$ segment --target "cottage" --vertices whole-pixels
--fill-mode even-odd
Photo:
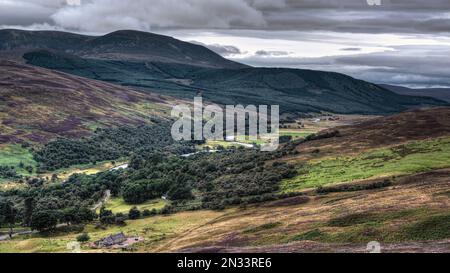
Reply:
[[[121,244],[127,241],[127,237],[125,236],[123,232],[113,235],[107,237],[95,242],[94,245],[97,247],[112,247],[112,246]]]

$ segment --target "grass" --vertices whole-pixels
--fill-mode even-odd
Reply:
[[[53,174],[57,175],[59,181],[64,181],[68,179],[71,175],[76,174],[80,174],[93,175],[101,172],[106,171],[116,166],[122,165],[127,162],[122,160],[118,161],[114,165],[109,161],[100,162],[95,164],[85,164],[77,165],[67,168],[60,169],[54,172],[51,172],[40,175],[42,177],[50,180]],[[9,179],[0,179],[0,190],[5,190],[23,187],[27,184],[21,184],[16,181]],[[29,173],[18,172],[21,174],[30,176]],[[37,175],[34,172],[33,175]]]
[[[130,205],[124,202],[123,198],[112,198],[106,202],[105,207],[109,210],[110,210],[114,213],[128,213],[130,209],[136,206],[141,212],[146,209],[150,210],[154,209],[158,210],[163,208],[166,205],[170,202],[162,199],[157,199],[151,200],[139,205]]]
[[[413,142],[391,148],[385,148],[372,151],[368,153],[352,157],[344,156],[333,158],[328,158],[317,162],[311,161],[299,170],[299,175],[295,178],[284,181],[281,187],[282,191],[288,192],[306,188],[311,188],[336,183],[383,177],[387,177],[419,173],[435,169],[445,168],[450,166],[450,138],[446,137],[438,139]]]
[[[243,231],[243,233],[255,233],[261,231],[273,229],[283,224],[279,222],[272,222],[270,223],[262,224],[262,225],[255,227],[248,228]]]
[[[95,164],[85,164],[75,165],[71,167],[67,168],[60,169],[54,172],[45,174],[42,176],[50,178],[53,173],[57,174],[60,180],[64,180],[68,179],[71,175],[76,174],[81,174],[92,175],[96,174],[100,172],[106,171],[116,166],[122,165],[127,162],[122,159],[115,161],[114,166],[111,161],[107,161],[99,162]]]
[[[333,227],[349,227],[361,224],[365,224],[378,225],[388,221],[392,221],[398,219],[410,218],[419,217],[427,215],[428,211],[422,207],[417,209],[403,210],[390,212],[378,213],[361,213],[349,214],[344,216],[333,218],[328,221],[327,225]]]
[[[299,241],[316,241],[321,239],[325,237],[327,235],[318,229],[313,229],[313,230],[303,233],[296,235],[289,239],[288,242]]]
[[[331,219],[319,228],[315,228],[299,234],[288,237],[287,242],[300,241],[315,241],[327,243],[366,243],[373,240],[385,243],[394,243],[414,241],[440,240],[450,238],[450,212],[435,211],[425,208],[418,208],[405,210],[377,213],[366,213],[352,214]]]
[[[436,240],[450,238],[450,213],[444,213],[444,214],[432,216],[425,218],[425,219],[412,224],[406,227],[402,230],[402,234],[406,240]]]
[[[292,136],[293,139],[304,138],[310,135],[316,133],[314,132],[302,130],[285,130],[281,129],[280,132],[280,136]]]
[[[142,243],[136,245],[137,251],[157,251],[159,246],[163,246],[167,243],[172,243],[172,239],[195,227],[202,226],[226,213],[227,212],[199,211],[194,212],[185,212],[167,216],[159,216],[131,221],[127,221],[125,226],[110,226],[105,229],[98,228],[94,225],[88,225],[83,228],[65,232],[59,232],[52,234],[39,234],[17,237],[11,241],[6,241],[0,242],[0,253],[12,253],[55,252],[68,252],[67,244],[76,241],[77,236],[84,232],[88,233],[91,238],[90,242],[92,242],[113,234],[120,232],[124,232],[127,236],[139,236],[146,240]],[[104,252],[109,250],[96,250],[90,249],[88,245],[84,243],[82,250],[88,252]]]
[[[31,166],[35,167],[38,163],[33,159],[33,155],[26,149],[17,144],[12,144],[10,145],[0,146],[0,166],[14,166],[19,173],[24,175],[29,173],[23,169],[17,167],[22,162],[26,166]]]

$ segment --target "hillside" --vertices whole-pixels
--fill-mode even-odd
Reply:
[[[389,90],[401,95],[416,96],[430,97],[441,100],[445,101],[450,102],[450,88],[434,88],[414,89],[400,86],[386,85],[379,85]]]
[[[429,106],[446,105],[445,102],[430,98],[403,96],[399,95],[370,83],[359,80],[337,73],[295,69],[270,68],[213,69],[189,65],[157,62],[147,62],[87,59],[68,54],[63,54],[53,51],[40,50],[26,53],[24,57],[28,63],[81,76],[113,83],[189,99],[200,93],[206,99],[221,104],[248,104],[279,105],[282,112],[298,113],[319,112],[328,112],[348,114],[384,114],[398,112],[413,108]]]
[[[271,68],[254,68],[228,60],[202,46],[180,41],[170,37],[150,33],[123,30],[96,37],[59,32],[39,31],[0,30],[0,57],[21,60],[23,55],[29,64],[62,71],[68,73],[121,85],[134,87],[189,99],[200,93],[208,100],[221,104],[252,104],[279,105],[282,112],[287,113],[331,112],[346,114],[386,114],[398,112],[413,108],[431,106],[447,105],[439,100],[421,97],[401,96],[376,85],[336,73],[295,69]]]
[[[5,29],[0,31],[0,55],[4,58],[13,58],[20,61],[22,55],[27,52],[32,50],[41,49],[53,50],[62,53],[69,53],[81,57],[110,60],[133,60],[188,64],[204,67],[225,68],[241,68],[246,66],[225,59],[205,47],[185,42],[166,36],[143,32],[128,30],[112,32],[103,36],[90,36],[54,31],[29,31]]]
[[[0,61],[0,114],[0,143],[13,142],[45,142],[58,136],[75,137],[85,136],[98,127],[107,127],[119,125],[134,125],[148,123],[151,116],[167,116],[169,108],[168,104],[168,98],[148,93],[142,93],[123,87],[102,82],[78,77],[58,72],[9,61]]]
[[[73,241],[81,232],[88,232],[93,241],[120,232],[141,237],[145,240],[127,251],[137,252],[366,252],[367,242],[376,241],[381,243],[383,252],[448,252],[450,248],[448,239],[450,235],[449,221],[450,197],[450,108],[411,111],[387,117],[376,118],[356,124],[329,129],[338,130],[341,134],[324,136],[289,144],[294,150],[287,149],[281,153],[264,156],[249,150],[199,155],[200,157],[173,159],[163,168],[183,168],[184,173],[200,175],[208,181],[207,187],[198,187],[203,190],[212,189],[220,194],[214,199],[250,195],[255,202],[229,203],[220,210],[189,209],[199,204],[193,200],[181,202],[163,200],[158,197],[139,204],[138,208],[160,210],[156,214],[125,221],[126,225],[108,225],[98,229],[98,222],[92,222],[75,229],[59,229],[56,236],[41,234],[0,242],[0,252],[64,252],[66,243]],[[255,195],[247,190],[257,185],[266,178],[275,179],[274,166],[283,168],[282,159],[299,170],[293,178],[283,178],[278,188],[267,188],[280,198],[262,199],[265,195]],[[129,179],[138,178],[145,174],[159,174],[158,165],[165,164],[152,162],[139,170],[129,170],[124,173]],[[134,204],[125,203],[127,196],[114,197],[106,203],[108,207],[116,212],[129,210]],[[87,244],[82,244],[83,252],[115,252],[123,249],[93,249]],[[87,184],[100,183],[95,180],[79,181],[74,177],[65,187]],[[104,178],[107,186],[115,175],[110,173],[95,179]],[[184,207],[184,211],[166,214],[168,209]],[[260,165],[264,165],[263,172],[270,171],[259,177],[250,170],[261,172]],[[71,191],[70,200],[80,194],[77,187]],[[214,162],[218,169],[208,167],[208,162]],[[292,191],[294,195],[281,195],[285,191]],[[220,176],[216,179],[210,179],[215,172]],[[172,165],[181,160],[180,167]]]

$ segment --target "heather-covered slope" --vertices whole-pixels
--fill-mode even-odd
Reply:
[[[167,116],[167,98],[149,93],[142,93],[126,88],[98,81],[91,80],[62,73],[9,61],[0,61],[0,143],[15,142],[44,142],[57,136],[68,136],[77,137],[85,135],[97,127],[120,125],[134,125],[150,122],[150,116]]]

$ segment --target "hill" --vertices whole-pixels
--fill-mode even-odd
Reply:
[[[28,63],[81,76],[113,83],[189,99],[200,93],[206,99],[219,104],[232,104],[279,105],[282,112],[296,113],[327,112],[350,114],[382,114],[393,113],[419,107],[447,105],[445,102],[430,98],[406,96],[399,95],[370,83],[355,79],[345,75],[336,73],[295,69],[273,68],[263,68],[215,69],[183,64],[167,63],[88,59],[68,54],[63,54],[54,51],[40,50],[26,53],[24,57]]]
[[[29,64],[57,70],[76,75],[189,99],[200,92],[208,100],[221,104],[251,104],[280,105],[281,112],[298,113],[321,112],[372,114],[386,114],[404,111],[411,108],[446,105],[446,103],[436,99],[398,95],[382,87],[337,73],[295,69],[273,68],[254,68],[228,60],[202,46],[180,41],[170,37],[149,33],[128,30],[118,31],[102,36],[89,36],[59,32],[45,31],[34,32],[14,30],[0,30],[0,57],[19,59],[23,56]]]
[[[174,63],[188,64],[205,67],[234,68],[241,68],[246,66],[223,58],[205,47],[198,45],[185,42],[166,36],[143,32],[128,30],[118,31],[107,34],[103,36],[91,36],[53,31],[27,31],[19,30],[5,29],[0,31],[0,56],[20,59],[23,54],[31,50],[41,49],[54,50],[63,53],[69,53],[77,56],[96,59],[130,60],[151,61]]]
[[[450,88],[434,88],[414,89],[400,86],[386,85],[380,85],[383,87],[389,90],[401,95],[416,96],[430,97],[444,101],[450,102]]]
[[[59,72],[9,61],[0,61],[0,107],[1,111],[0,118],[0,143],[13,142],[31,142],[42,143],[58,136],[77,137],[85,136],[97,127],[107,127],[121,125],[136,125],[150,122],[150,116],[166,116],[169,109],[168,102],[169,98],[148,93],[141,93],[127,88],[98,81],[77,77]]]
[[[250,194],[253,198],[241,204],[230,202],[219,210],[207,210],[199,207],[191,211],[198,203],[192,200],[186,202],[164,201],[170,204],[163,208],[159,196],[140,205],[140,207],[155,208],[156,213],[136,220],[126,220],[126,225],[105,225],[104,229],[98,228],[99,222],[91,222],[76,229],[60,228],[54,237],[45,233],[16,238],[11,241],[0,242],[0,252],[65,252],[67,243],[75,240],[80,233],[87,232],[94,241],[119,232],[145,238],[144,242],[135,245],[128,251],[150,252],[366,252],[367,243],[374,240],[381,243],[383,252],[448,252],[450,248],[449,241],[450,175],[450,108],[411,111],[387,117],[376,118],[356,124],[330,129],[339,130],[340,134],[330,135],[323,132],[304,141],[287,144],[298,152],[291,150],[261,158],[251,150],[237,151],[232,161],[229,153],[212,153],[190,158],[172,159],[165,169],[182,159],[183,173],[194,174],[190,168],[205,166],[199,174],[209,182],[202,190],[218,190],[221,198],[227,195],[225,190],[239,189],[228,197],[234,197]],[[278,179],[269,173],[252,181],[253,173],[240,182],[240,189],[232,184],[239,176],[255,167],[257,172],[267,171],[276,166],[283,167],[282,160],[287,161],[299,171],[294,178],[284,178],[273,193],[279,198],[254,198],[264,197],[245,191],[265,178]],[[151,162],[139,170],[128,169],[123,175],[131,179],[139,179],[144,174],[158,175],[153,169],[162,163]],[[89,191],[79,191],[83,184],[90,185],[89,189],[95,191],[95,181],[78,181],[81,177],[73,177],[70,183],[66,183],[65,188],[75,187],[69,196],[70,201],[81,192],[86,195]],[[125,197],[114,197],[106,203],[112,210],[117,203],[127,211],[132,205],[124,203]],[[124,249],[91,249],[88,244],[82,244],[83,252],[116,252]],[[96,178],[103,178],[108,186],[114,174],[109,172]],[[282,195],[287,185],[296,194]],[[219,173],[219,179],[210,179],[214,171]],[[207,167],[208,162],[214,162],[218,169]],[[181,208],[181,212],[168,213],[169,209]],[[61,194],[62,189],[55,192],[52,200]],[[320,183],[310,184],[315,178],[320,178]],[[316,164],[325,164],[318,169]]]

